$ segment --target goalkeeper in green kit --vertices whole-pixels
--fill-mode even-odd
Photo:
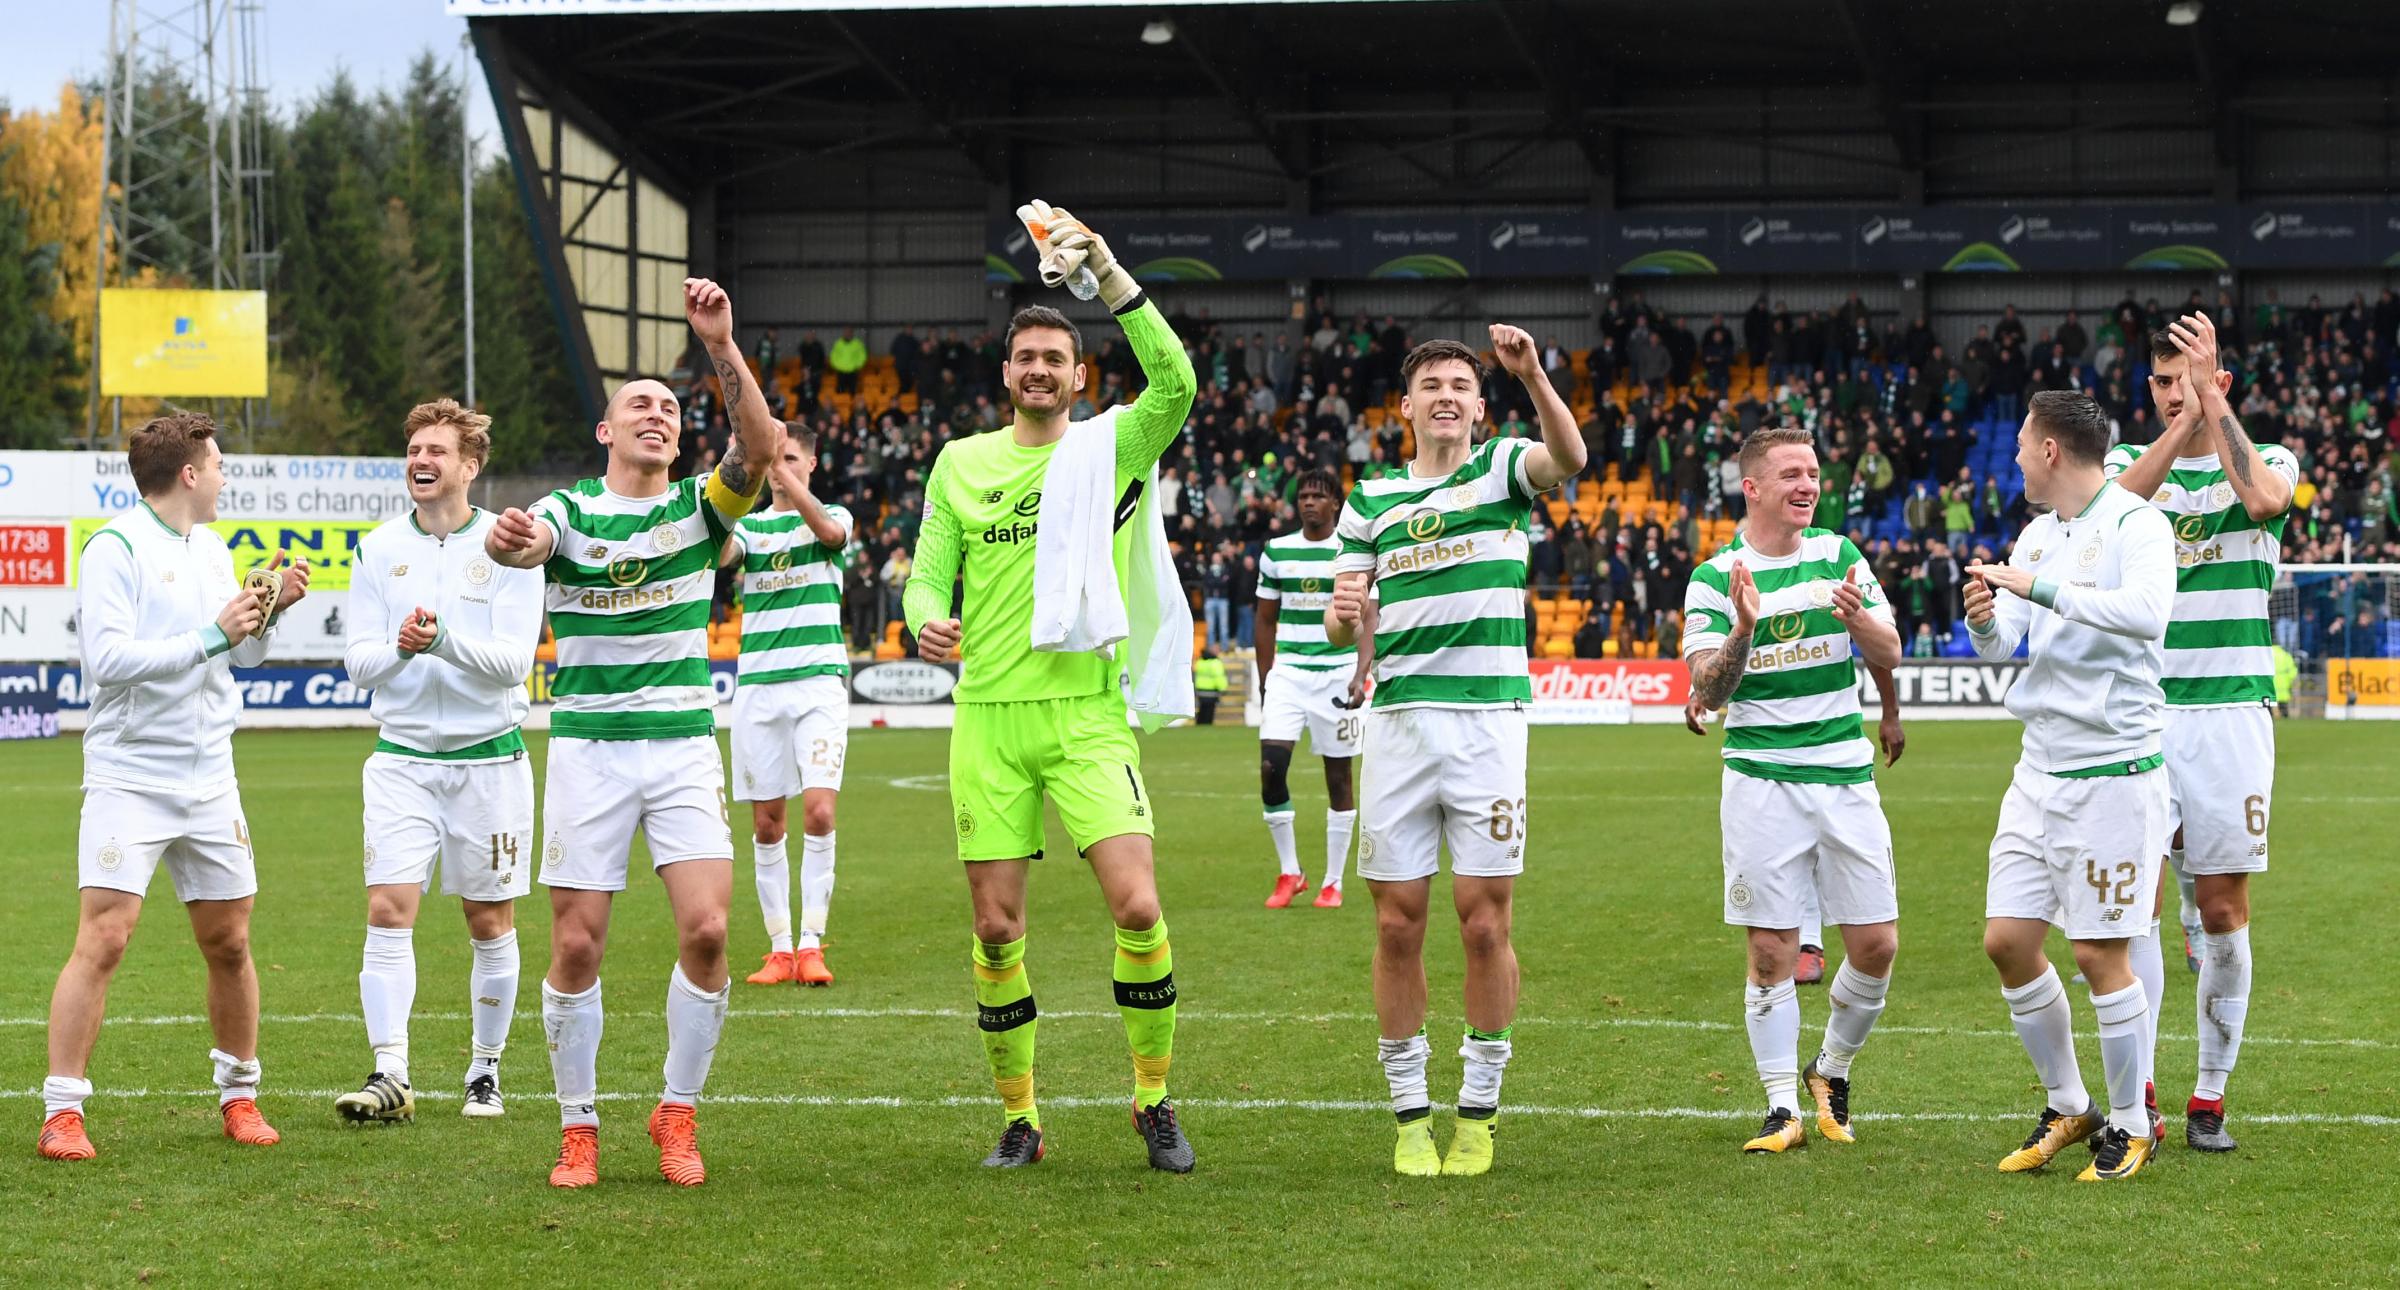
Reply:
[[[1013,317],[1004,343],[1003,381],[1015,414],[1013,424],[949,443],[926,482],[924,518],[904,599],[906,621],[927,661],[960,665],[949,775],[959,859],[964,860],[974,917],[973,973],[985,1051],[1004,1110],[1005,1131],[984,1164],[990,1168],[1031,1165],[1043,1157],[1043,1138],[1031,1079],[1038,1012],[1026,969],[1026,892],[1030,864],[1044,849],[1043,797],[1056,805],[1073,845],[1091,865],[1116,924],[1113,981],[1133,1058],[1133,1117],[1150,1165],[1182,1174],[1195,1157],[1165,1092],[1176,1018],[1172,955],[1153,876],[1153,817],[1117,663],[1099,651],[1036,649],[1036,538],[1045,526],[1111,522],[1111,511],[1068,506],[1055,483],[1047,505],[1042,492],[1055,453],[1067,467],[1069,411],[1085,383],[1079,332],[1059,311],[1034,305]],[[1183,429],[1196,387],[1188,356],[1153,305],[1103,242],[1069,214],[1037,203],[1026,218],[1044,255],[1043,278],[1053,286],[1088,273],[1122,327],[1148,383],[1131,407],[1114,409],[1113,530],[1107,539],[1120,585],[1125,585],[1143,487],[1165,449]],[[962,614],[951,616],[953,582],[964,574]]]

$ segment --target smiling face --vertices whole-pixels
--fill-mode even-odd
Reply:
[[[461,452],[462,438],[458,427],[448,422],[438,422],[419,429],[410,438],[406,454],[406,482],[412,501],[422,507],[462,495],[480,472],[480,463]]]
[[[1463,360],[1440,359],[1425,363],[1415,371],[1402,398],[1401,411],[1417,436],[1421,456],[1428,446],[1448,449],[1465,445],[1485,413],[1480,376],[1474,365]]]
[[[1812,524],[1821,489],[1818,463],[1813,448],[1805,444],[1779,444],[1768,448],[1754,468],[1743,476],[1743,487],[1752,516],[1772,516],[1777,524],[1797,530]]]
[[[672,464],[678,452],[681,428],[681,407],[674,393],[665,384],[648,378],[629,381],[617,391],[596,431],[596,439],[610,450],[612,458],[621,457],[638,466],[662,468]]]
[[[1044,418],[1064,415],[1085,383],[1085,372],[1078,360],[1075,338],[1065,330],[1038,326],[1019,326],[1003,363],[1003,381],[1013,408],[1021,415]]]

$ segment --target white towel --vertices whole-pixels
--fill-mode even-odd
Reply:
[[[1146,732],[1196,712],[1191,673],[1192,612],[1175,572],[1157,496],[1155,465],[1145,483],[1133,518],[1127,587],[1120,586],[1113,558],[1116,503],[1116,408],[1089,421],[1070,424],[1045,471],[1037,537],[1031,646],[1050,652],[1090,652],[1114,660],[1121,642],[1130,679],[1128,703]]]

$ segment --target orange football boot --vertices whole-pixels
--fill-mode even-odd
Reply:
[[[274,1145],[280,1141],[280,1134],[266,1122],[257,1107],[254,1099],[242,1098],[225,1103],[221,1108],[224,1136],[244,1145]]]
[[[38,1140],[38,1152],[43,1158],[62,1161],[90,1160],[96,1156],[96,1150],[88,1136],[81,1111],[63,1110],[47,1118],[42,1125]]]
[[[746,981],[751,984],[769,985],[789,982],[795,979],[794,961],[795,955],[788,951],[777,951],[765,954],[762,968],[746,977]]]
[[[548,1180],[553,1187],[573,1189],[594,1185],[598,1181],[597,1158],[597,1131],[594,1125],[570,1125],[563,1129],[561,1150]]]
[[[669,1182],[679,1186],[698,1186],[706,1181],[705,1167],[697,1146],[696,1111],[692,1105],[661,1101],[649,1121],[649,1134],[660,1151],[659,1173]]]
[[[801,986],[830,986],[835,978],[826,964],[821,948],[798,949],[793,956],[793,977]]]
[[[1288,907],[1294,898],[1305,890],[1306,884],[1303,874],[1285,873],[1278,876],[1274,890],[1265,902],[1265,908],[1280,909]]]

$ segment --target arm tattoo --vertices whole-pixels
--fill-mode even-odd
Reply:
[[[1722,708],[1737,688],[1746,670],[1753,642],[1749,636],[1738,634],[1728,639],[1724,646],[1694,669],[1693,694],[1706,708],[1713,710]]]
[[[747,494],[751,491],[751,474],[741,438],[737,431],[717,467],[717,473],[727,487],[736,493]]]
[[[2245,488],[2253,485],[2251,460],[2256,451],[2234,416],[2228,414],[2219,418],[2218,427],[2225,446],[2226,463],[2238,476]]]
[[[718,471],[727,487],[738,493],[748,494],[752,482],[738,422],[743,415],[745,406],[743,372],[738,362],[721,357],[713,357],[713,364],[720,386],[720,394],[732,419],[737,423],[726,452],[719,462]]]

